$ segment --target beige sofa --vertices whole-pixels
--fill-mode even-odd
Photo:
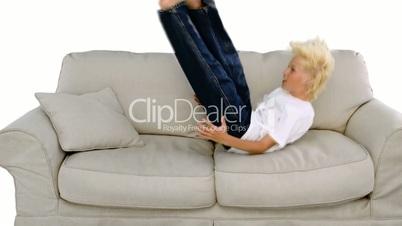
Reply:
[[[112,88],[127,118],[143,140],[145,146],[112,149],[72,152],[63,151],[52,123],[41,107],[34,109],[0,131],[0,165],[9,171],[15,179],[17,215],[15,221],[16,226],[101,225],[241,226],[302,225],[402,225],[402,114],[392,109],[373,97],[365,62],[361,54],[348,50],[332,50],[336,63],[335,69],[326,89],[313,104],[316,114],[312,128],[299,140],[279,151],[260,155],[244,155],[225,152],[221,146],[195,137],[195,131],[182,129],[195,124],[195,119],[181,122],[153,120],[143,123],[132,120],[132,116],[145,119],[150,110],[173,105],[176,99],[187,100],[191,105],[182,104],[174,110],[181,117],[185,117],[195,105],[192,91],[173,53],[137,53],[118,51],[92,51],[68,54],[64,58],[56,93],[81,94],[92,92],[108,87]],[[292,55],[287,51],[278,51],[263,53],[239,51],[251,93],[253,107],[268,93],[281,84],[282,72]],[[150,100],[149,105],[132,105],[132,101],[140,98]],[[168,112],[160,110],[161,116],[166,119]]]

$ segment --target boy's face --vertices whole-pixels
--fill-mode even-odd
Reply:
[[[299,56],[295,56],[290,62],[287,68],[284,70],[283,75],[282,88],[292,93],[299,94],[303,94],[305,91],[305,84],[307,80],[308,80],[310,76],[302,70],[300,66],[300,61],[303,59]]]

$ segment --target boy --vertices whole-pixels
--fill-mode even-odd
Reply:
[[[199,124],[198,137],[221,143],[230,152],[256,154],[278,150],[298,139],[307,132],[313,123],[314,111],[311,103],[324,87],[334,67],[334,60],[325,42],[317,38],[303,42],[290,42],[294,56],[283,73],[282,85],[269,94],[264,96],[264,100],[258,105],[254,112],[251,107],[249,90],[238,54],[222,23],[215,5],[199,0],[160,0],[159,17],[168,38],[175,52],[176,57],[196,95],[196,101],[206,107],[208,118]],[[219,108],[210,106],[223,106],[223,110]]]

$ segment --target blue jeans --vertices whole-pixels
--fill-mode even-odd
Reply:
[[[252,109],[250,99],[250,94],[238,53],[233,44],[223,25],[216,7],[212,4],[207,4],[203,1],[203,7],[196,9],[189,9],[184,1],[166,10],[159,10],[158,14],[163,27],[174,51],[176,57],[190,84],[201,103],[206,109],[206,113],[210,121],[217,126],[221,126],[221,116],[225,115],[228,133],[239,138],[244,134],[249,127]],[[225,146],[226,150],[231,147]]]

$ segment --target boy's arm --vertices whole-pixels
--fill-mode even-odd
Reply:
[[[221,144],[232,147],[237,149],[246,151],[253,154],[258,154],[262,153],[268,149],[276,144],[275,140],[268,135],[264,136],[261,140],[255,141],[243,140],[239,138],[232,136],[227,133],[227,129],[226,124],[224,117],[222,117],[222,126],[218,127],[214,125],[208,120],[204,120],[204,123],[208,126],[206,126],[199,122],[199,127],[198,136],[208,140],[212,140]]]

